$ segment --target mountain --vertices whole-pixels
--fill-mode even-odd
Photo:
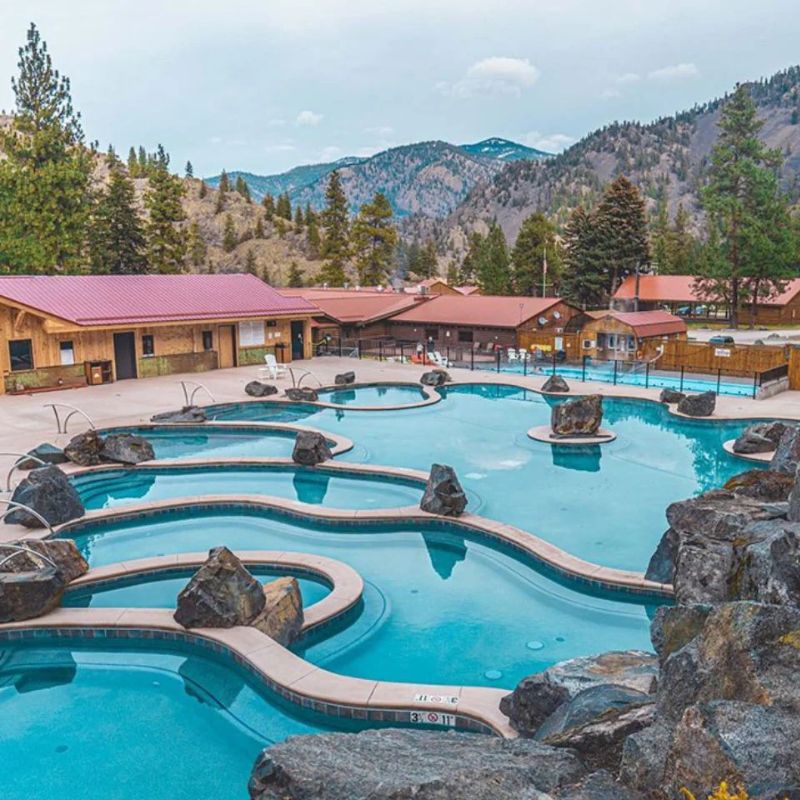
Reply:
[[[501,161],[510,162],[522,160],[535,160],[552,157],[552,154],[505,139],[496,137],[492,137],[473,144],[460,145],[460,149],[474,156],[495,159]]]

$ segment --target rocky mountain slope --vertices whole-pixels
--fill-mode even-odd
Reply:
[[[505,139],[497,137],[492,137],[473,144],[460,145],[460,149],[474,156],[495,159],[506,162],[510,162],[522,160],[537,160],[552,157],[552,154]]]

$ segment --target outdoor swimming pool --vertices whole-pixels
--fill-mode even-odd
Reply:
[[[356,385],[351,388],[346,386],[330,389],[318,390],[319,401],[340,405],[367,406],[390,406],[411,405],[425,401],[427,396],[418,384],[378,384],[368,385]]]
[[[286,466],[263,466],[144,467],[104,470],[76,476],[72,480],[87,509],[113,508],[129,504],[192,496],[236,494],[272,495],[311,504],[355,509],[397,507],[419,504],[423,486],[412,482],[375,476],[353,476]]]
[[[363,609],[344,629],[295,648],[305,658],[332,671],[365,678],[410,682],[513,687],[520,678],[563,659],[608,649],[649,648],[649,610],[639,601],[626,602],[624,594],[591,596],[536,570],[533,561],[476,537],[467,538],[455,527],[434,520],[427,526],[390,523],[378,526],[356,526],[333,522],[293,521],[277,512],[243,508],[165,511],[142,518],[94,523],[74,529],[75,541],[92,566],[153,556],[201,550],[223,543],[235,551],[261,549],[311,553],[342,561],[357,570],[366,582]]]

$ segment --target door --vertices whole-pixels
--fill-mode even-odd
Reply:
[[[218,337],[218,346],[219,368],[228,368],[236,366],[236,349],[235,344],[236,340],[235,327],[231,325],[219,326]]]
[[[135,336],[133,332],[125,332],[113,334],[114,350],[114,356],[116,380],[132,379],[137,377],[137,364],[136,359]]]
[[[304,357],[304,324],[302,320],[298,321],[291,321],[291,350],[292,360],[302,360]]]

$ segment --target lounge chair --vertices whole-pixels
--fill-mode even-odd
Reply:
[[[274,380],[284,376],[287,374],[287,366],[278,363],[274,354],[264,354],[265,367],[260,368],[259,372],[262,377],[267,377]]]
[[[431,359],[437,367],[443,368],[447,368],[453,365],[438,351],[433,351],[430,355]]]

